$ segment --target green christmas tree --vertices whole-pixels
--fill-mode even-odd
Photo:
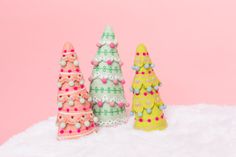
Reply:
[[[107,26],[102,36],[100,41],[97,45],[98,49],[97,53],[93,61],[91,62],[94,67],[93,68],[91,77],[88,79],[91,81],[90,90],[90,94],[93,100],[93,109],[94,113],[99,119],[99,126],[115,126],[127,122],[126,111],[126,107],[129,106],[124,96],[124,92],[123,85],[125,82],[122,73],[121,67],[123,64],[120,59],[117,49],[118,44],[115,38],[114,32],[111,27]]]

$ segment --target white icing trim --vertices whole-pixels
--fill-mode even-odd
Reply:
[[[58,135],[57,139],[59,140],[68,139],[74,138],[81,137],[85,135],[91,134],[92,132],[96,132],[96,128],[93,129],[83,134],[76,135],[72,136],[63,136],[59,137]]]
[[[69,115],[74,115],[87,114],[94,113],[91,111],[83,112],[79,112],[77,113],[74,112],[70,113],[72,112],[67,113],[69,112],[65,112],[59,111],[61,112],[57,112],[60,114]]]
[[[58,94],[58,96],[68,95],[69,94],[73,94],[77,92],[79,92],[85,89],[84,87],[83,89],[82,89],[75,91],[63,93]]]
[[[122,72],[118,74],[117,72],[116,75],[115,75],[111,73],[97,72],[93,72],[92,77],[92,79],[101,78],[99,79],[106,78],[113,81],[114,80],[120,80],[118,81],[123,80],[124,80],[124,77],[122,76]]]

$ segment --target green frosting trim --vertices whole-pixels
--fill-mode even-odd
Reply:
[[[112,66],[101,66],[103,67],[98,66],[93,69],[97,72],[100,71],[104,72],[108,72],[112,73],[113,71],[117,73],[122,71],[121,70],[119,67],[120,66],[115,66],[113,69]]]
[[[103,50],[101,48],[99,49],[98,49],[97,53],[98,55],[103,54],[106,56],[106,55],[111,54],[113,56],[117,53],[115,49],[111,49],[109,52],[107,49]]]
[[[112,87],[114,88],[110,87],[105,88],[103,87],[100,88],[96,87],[92,88],[91,86],[90,91],[95,91],[95,93],[101,92],[101,93],[105,92],[110,93],[115,93],[113,94],[119,93],[123,93],[123,88],[118,88]]]
[[[114,115],[119,115],[119,114],[124,112],[126,110],[123,108],[117,108],[115,109],[111,108],[111,110],[105,110],[107,109],[103,110],[102,108],[99,108],[99,110],[94,110],[94,114],[97,115],[106,115],[104,116],[109,115],[107,116]]]

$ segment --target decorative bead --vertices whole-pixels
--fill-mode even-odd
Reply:
[[[74,101],[72,100],[71,99],[68,103],[69,106],[73,106],[74,105]]]
[[[134,89],[134,93],[137,94],[139,94],[140,90],[138,89]]]
[[[152,91],[152,87],[150,85],[147,89],[148,92],[151,92]]]
[[[131,66],[132,70],[136,70],[136,66],[132,66],[132,68]]]
[[[88,100],[90,103],[92,101],[92,97],[89,97]]]
[[[84,84],[84,80],[80,80],[80,85],[83,85]]]
[[[60,128],[65,128],[66,126],[67,125],[63,122],[61,123],[60,124]]]
[[[151,67],[154,68],[155,66],[155,64],[151,64]]]
[[[112,107],[116,106],[115,105],[115,103],[113,102],[109,102],[109,105]]]
[[[153,110],[149,108],[146,110],[149,115],[152,111]]]
[[[113,80],[113,82],[116,86],[118,84],[118,80],[114,79],[116,80]]]
[[[125,84],[125,80],[121,80],[121,83],[124,84]]]
[[[62,102],[57,102],[58,108],[62,108],[63,106]]]
[[[79,66],[79,61],[76,60],[72,63],[76,66]]]
[[[148,69],[149,68],[149,64],[146,63],[144,66],[144,68]]]
[[[142,117],[143,113],[142,115],[142,112],[138,112],[138,116],[141,117]]]
[[[130,114],[130,116],[133,116],[134,114],[135,113],[131,111]]]
[[[84,124],[87,128],[88,127],[90,126],[90,122],[89,121],[85,121]]]
[[[128,103],[126,103],[126,107],[129,107],[131,105]]]
[[[60,65],[64,67],[66,65],[66,61],[62,60],[60,61]]]
[[[110,43],[109,47],[110,45],[110,48],[115,48],[117,46],[113,43]]]
[[[165,110],[167,108],[166,105],[162,104],[164,105],[159,106],[160,111],[161,110]]]
[[[98,117],[94,117],[93,119],[96,124],[98,121]]]
[[[133,94],[134,91],[132,87],[129,88],[130,92],[132,92]]]
[[[85,103],[85,99],[81,97],[80,99],[80,103],[83,104]]]
[[[118,105],[120,108],[124,106],[124,103],[123,102],[119,102]]]
[[[97,101],[98,107],[102,107],[103,106],[103,102],[102,101],[98,101],[98,103]]]
[[[58,89],[59,88],[63,87],[62,86],[62,85],[59,81],[57,84]]]
[[[111,60],[107,60],[106,64],[107,63],[109,65],[113,64],[112,63],[112,61]]]
[[[92,65],[97,66],[98,64],[98,62],[96,61],[91,61],[91,63]]]
[[[103,78],[101,79],[102,83],[106,84],[107,83],[107,79],[105,78]]]
[[[81,126],[81,124],[80,123],[76,123],[75,126],[78,130]]]
[[[154,89],[157,90],[160,88],[157,86],[155,86]]]
[[[69,83],[69,87],[70,85],[71,87],[75,85],[74,82],[75,81],[70,81]]]

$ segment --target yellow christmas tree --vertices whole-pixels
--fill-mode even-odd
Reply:
[[[135,115],[135,123],[134,127],[137,129],[140,129],[145,131],[162,130],[166,128],[167,127],[167,123],[165,119],[163,111],[166,107],[161,99],[158,90],[159,92],[159,87],[161,83],[159,79],[157,77],[153,69],[155,65],[152,63],[147,50],[144,44],[139,44],[136,50],[136,54],[134,64],[135,65],[131,68],[136,71],[136,72],[132,85],[131,90],[133,93],[132,113],[136,114]]]

